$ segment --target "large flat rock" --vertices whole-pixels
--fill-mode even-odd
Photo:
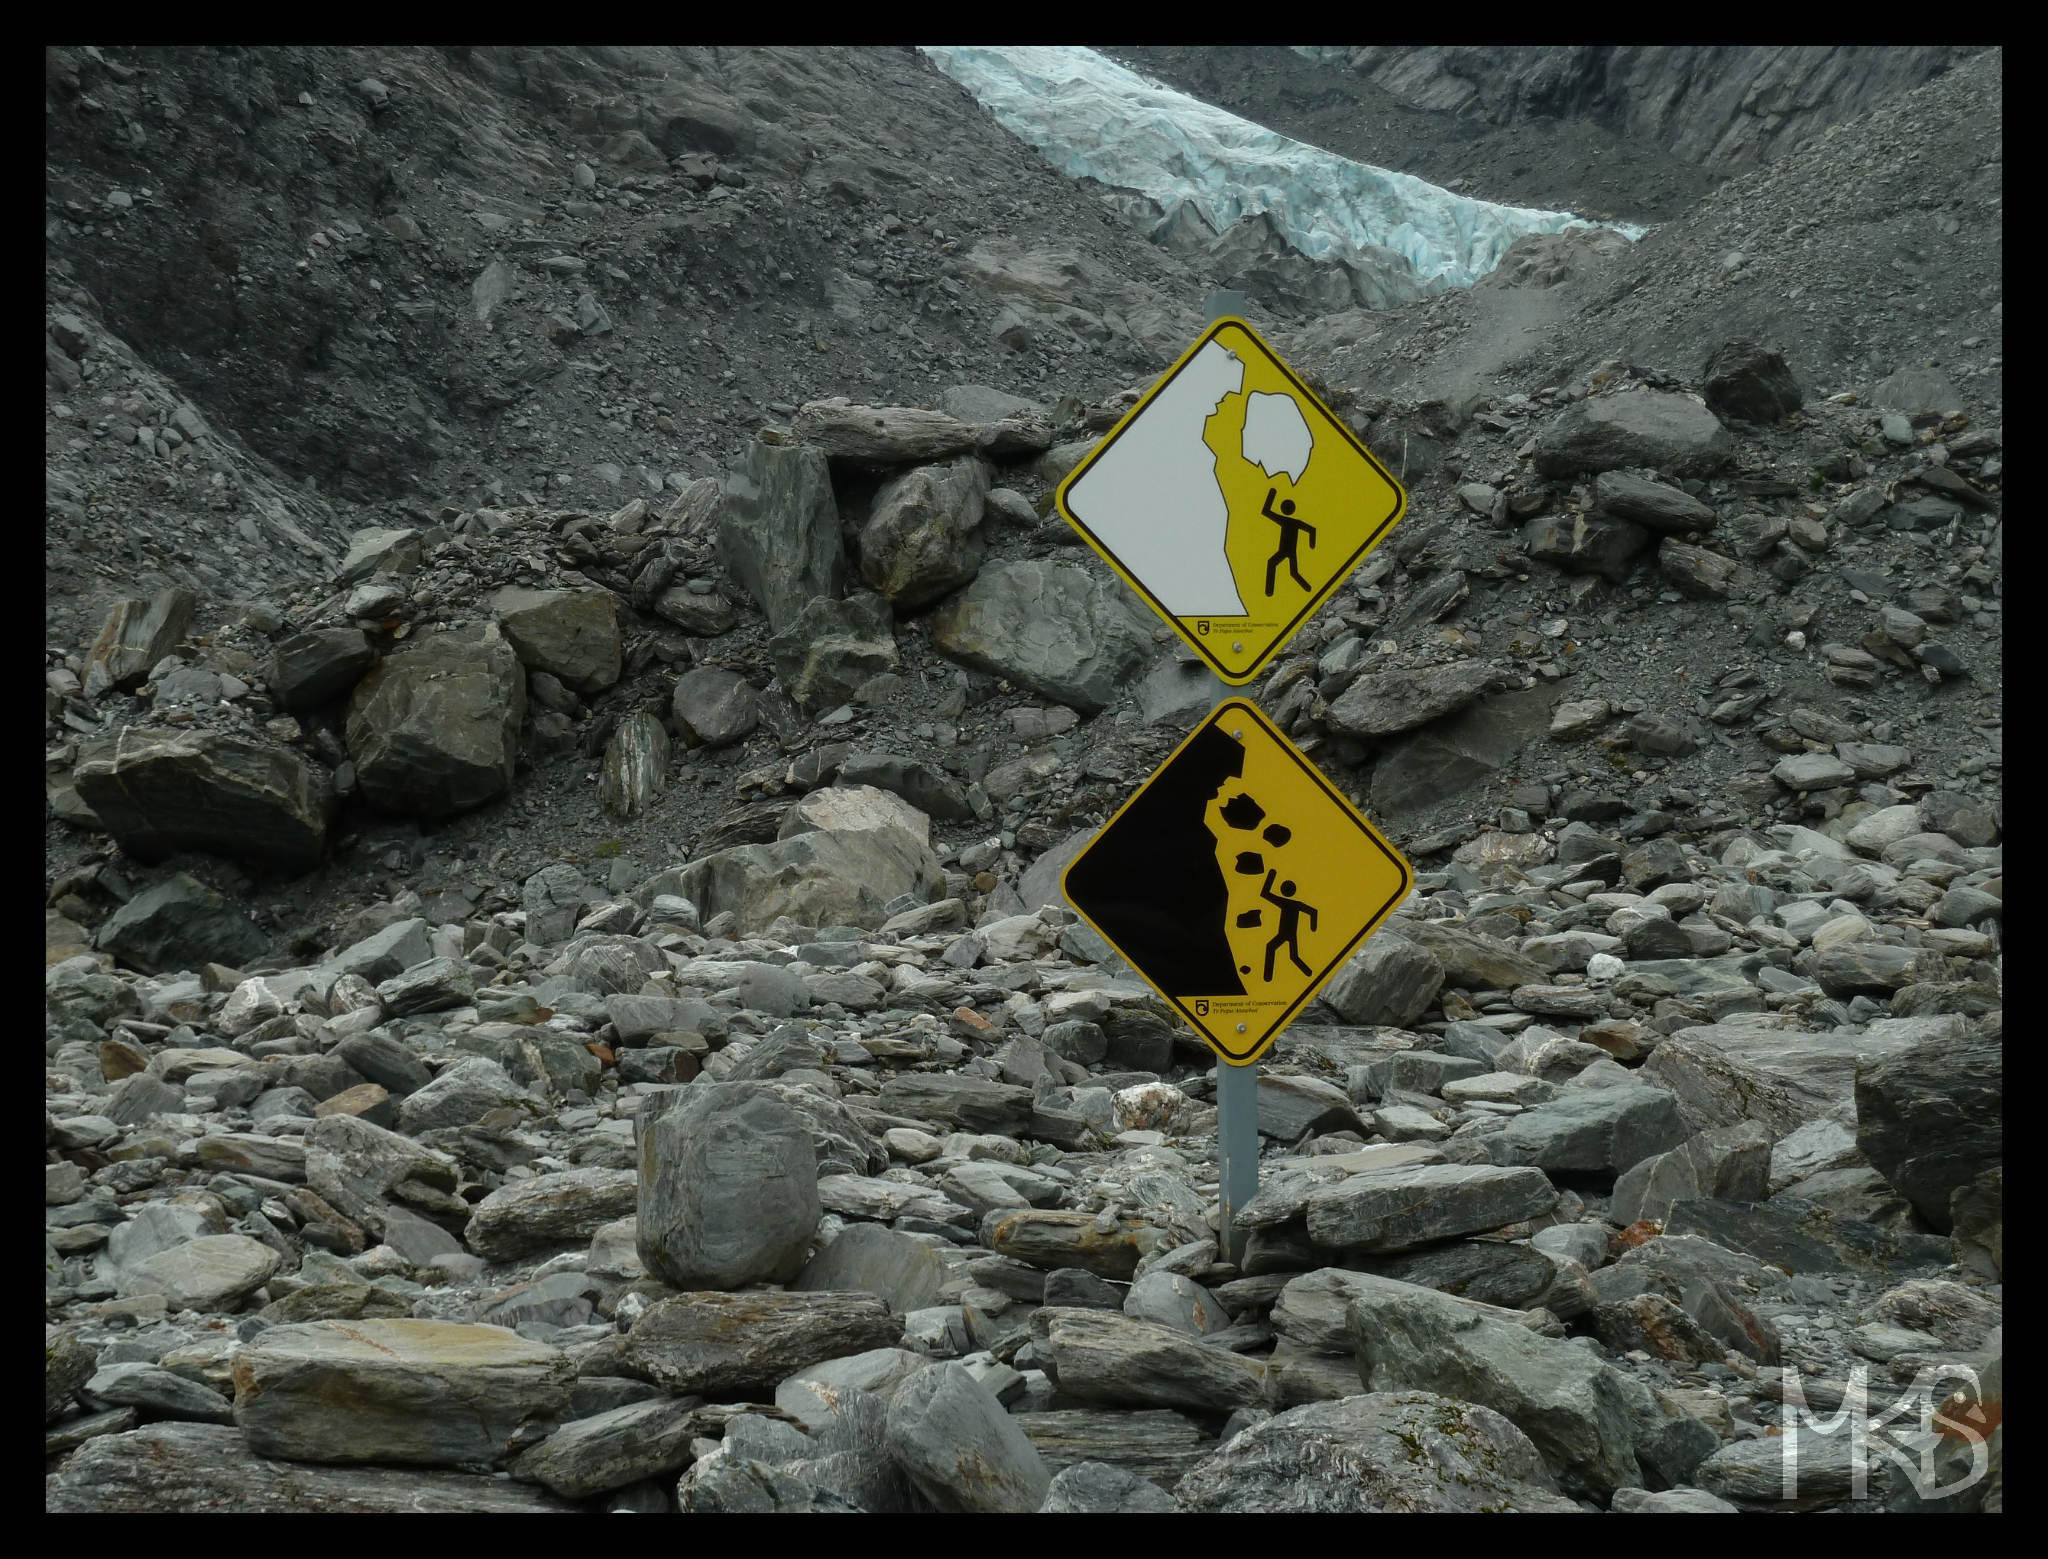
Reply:
[[[933,618],[932,647],[956,662],[999,676],[1088,715],[1099,711],[1153,654],[1152,624],[1117,581],[1071,563],[1009,560],[985,566],[971,585],[946,601]]]
[[[180,1422],[163,1422],[87,1441],[45,1480],[45,1509],[50,1512],[111,1513],[568,1513],[579,1507],[544,1490],[482,1474],[371,1466],[327,1467],[271,1459],[253,1451],[245,1432],[232,1427]]]
[[[565,1354],[496,1326],[406,1319],[314,1322],[271,1327],[234,1354],[235,1419],[256,1453],[307,1462],[392,1462],[444,1466],[501,1465],[529,1439],[566,1419],[574,1368]]]
[[[1815,1033],[1726,1023],[1685,1029],[1664,1039],[1640,1069],[1641,1079],[1673,1093],[1686,1126],[1695,1131],[1752,1118],[1767,1127],[1774,1140],[1834,1111],[1852,1098],[1857,1067],[1900,1053],[1932,1031],[1915,1025],[1927,1020],[1889,1020],[1869,1024],[1863,1034]],[[1962,1019],[1932,1020],[1960,1028]]]
[[[220,732],[150,730],[129,726],[120,732],[110,751],[80,763],[74,774],[78,794],[126,851],[147,862],[184,850],[223,855],[269,871],[296,872],[311,869],[321,858],[335,801],[326,773],[286,748]]]
[[[902,1322],[883,1299],[866,1293],[689,1292],[660,1299],[632,1323],[621,1352],[630,1367],[674,1393],[765,1392],[800,1369],[816,1363],[893,1345],[901,1339]]]

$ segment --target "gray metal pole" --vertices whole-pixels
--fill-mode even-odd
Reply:
[[[1236,1224],[1236,1215],[1257,1193],[1259,1179],[1257,1117],[1257,1063],[1234,1065],[1218,1060],[1216,1085],[1219,1149],[1219,1195],[1222,1217],[1220,1245],[1223,1258],[1234,1264],[1242,1265],[1245,1234]]]
[[[1216,1083],[1219,1155],[1220,1248],[1223,1259],[1241,1266],[1245,1236],[1236,1226],[1236,1214],[1258,1193],[1257,1062],[1236,1066],[1218,1059]],[[1205,299],[1210,324],[1222,318],[1241,314],[1247,304],[1243,292],[1217,289]]]

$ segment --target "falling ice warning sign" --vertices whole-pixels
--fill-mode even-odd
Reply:
[[[1401,486],[1242,320],[1218,320],[1061,484],[1056,501],[1065,518],[1228,684],[1241,685],[1255,678],[1400,518],[1406,499]]]
[[[1230,1063],[1254,1061],[1410,891],[1414,874],[1406,861],[1248,700],[1230,698],[1208,716],[1068,866],[1061,883],[1072,906]]]

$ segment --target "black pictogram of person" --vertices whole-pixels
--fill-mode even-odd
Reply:
[[[1306,532],[1311,550],[1316,546],[1316,527],[1295,516],[1295,505],[1292,499],[1281,500],[1278,513],[1274,511],[1273,503],[1278,488],[1270,488],[1262,508],[1262,514],[1280,526],[1280,539],[1276,551],[1267,563],[1265,587],[1265,595],[1270,598],[1275,592],[1276,570],[1284,561],[1295,583],[1303,589],[1311,588],[1308,581],[1303,578],[1297,566],[1297,550],[1300,537]]]
[[[1317,928],[1317,911],[1313,906],[1292,897],[1297,885],[1291,880],[1281,882],[1279,895],[1272,891],[1277,870],[1268,869],[1259,895],[1277,908],[1279,924],[1275,935],[1266,945],[1264,980],[1271,984],[1278,950],[1285,945],[1291,962],[1305,975],[1313,975],[1313,970],[1302,958],[1298,947],[1299,921],[1306,914],[1311,932]]]

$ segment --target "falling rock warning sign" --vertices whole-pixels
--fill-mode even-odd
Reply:
[[[1406,503],[1402,487],[1241,319],[1219,319],[1061,484],[1056,501],[1066,520],[1228,684],[1241,685],[1255,678],[1399,519]]]
[[[1414,876],[1407,862],[1252,703],[1239,697],[1219,704],[1066,868],[1061,885],[1071,905],[1230,1063],[1255,1061],[1360,945],[1408,895]]]

